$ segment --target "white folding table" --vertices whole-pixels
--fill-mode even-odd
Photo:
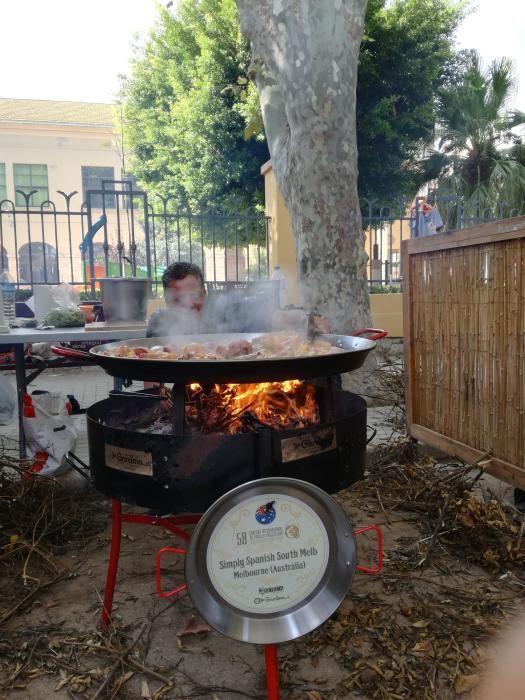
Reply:
[[[101,343],[113,340],[125,340],[145,337],[145,328],[126,329],[94,330],[87,331],[82,327],[78,328],[60,328],[45,330],[14,328],[6,333],[0,333],[0,345],[9,345],[14,348],[14,352],[18,410],[20,453],[21,458],[26,456],[23,422],[23,398],[27,388],[26,373],[24,358],[24,346],[28,344],[44,342],[55,344],[74,341],[100,341]]]

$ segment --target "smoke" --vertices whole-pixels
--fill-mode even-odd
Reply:
[[[225,292],[213,293],[208,295],[204,308],[201,312],[175,307],[168,307],[154,314],[151,319],[148,330],[148,336],[158,336],[197,335],[207,333],[252,333],[267,332],[272,330],[272,322],[274,314],[278,307],[278,301],[273,291],[261,291],[251,292],[247,289],[236,289]]]
[[[217,292],[213,291],[209,292],[204,307],[200,312],[177,307],[166,307],[152,316],[148,330],[148,335],[154,337],[172,337],[182,335],[198,335],[210,333],[224,334],[229,333],[264,333],[272,331],[290,331],[306,337],[309,332],[318,333],[330,332],[329,325],[321,319],[311,317],[306,309],[286,305],[286,297],[281,286],[281,295],[274,285],[263,282],[246,287]],[[286,291],[286,281],[284,281],[284,291]]]

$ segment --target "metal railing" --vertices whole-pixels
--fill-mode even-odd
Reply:
[[[159,285],[163,270],[171,263],[180,260],[195,262],[202,268],[207,281],[246,282],[269,278],[268,217],[256,212],[229,215],[215,212],[196,213],[172,209],[170,198],[148,198],[144,191],[134,190],[128,181],[102,182],[102,189],[87,191],[85,202],[81,203],[79,193],[58,191],[56,201],[47,200],[37,207],[30,206],[30,193],[24,193],[25,206],[18,206],[10,199],[0,200],[0,271],[8,270],[19,288],[30,292],[35,285],[68,282],[87,294],[95,293],[95,278],[106,276],[149,276]]]
[[[87,294],[94,294],[98,276],[151,276],[157,288],[166,265],[178,260],[193,261],[201,267],[208,282],[248,282],[269,278],[269,218],[258,212],[230,214],[176,210],[170,197],[149,197],[142,191],[134,189],[130,181],[103,181],[101,189],[88,191],[82,204],[78,192],[57,191],[57,201],[47,200],[37,207],[30,206],[31,193],[18,192],[23,196],[24,206],[18,206],[10,199],[0,200],[0,271],[9,270],[19,289],[26,289],[28,294],[35,285],[68,282]],[[417,197],[413,202],[400,201],[394,206],[383,206],[365,198],[360,201],[366,241],[365,246],[369,259],[368,276],[371,291],[399,291],[402,285],[401,242],[407,238],[427,234],[425,219],[419,213],[425,198]],[[502,203],[496,211],[467,206],[455,197],[432,194],[426,199],[438,208],[445,231],[525,213],[525,205],[519,210]]]
[[[403,240],[433,233],[437,224],[442,223],[442,228],[439,232],[454,230],[492,221],[525,215],[525,200],[519,209],[511,206],[505,202],[501,202],[496,209],[478,207],[475,203],[464,204],[457,196],[432,192],[426,197],[416,197],[413,201],[401,200],[392,206],[383,206],[365,198],[361,199],[361,211],[366,240],[365,247],[369,259],[368,266],[369,287],[372,292],[402,291],[401,244]],[[438,210],[439,218],[432,214],[425,216],[422,210],[425,203]]]

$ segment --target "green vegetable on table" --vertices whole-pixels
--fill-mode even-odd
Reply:
[[[73,327],[84,326],[85,323],[84,318],[84,314],[80,310],[71,308],[73,309],[56,309],[49,312],[44,321],[44,325],[53,326],[58,328],[65,327]]]

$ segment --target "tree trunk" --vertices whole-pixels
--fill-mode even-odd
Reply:
[[[357,153],[355,116],[358,55],[364,24],[366,0],[237,0],[242,29],[252,44],[252,61],[274,173],[290,213],[296,244],[298,274],[303,305],[328,317],[335,331],[346,333],[370,323],[368,288],[366,280],[366,257],[357,190]]]

